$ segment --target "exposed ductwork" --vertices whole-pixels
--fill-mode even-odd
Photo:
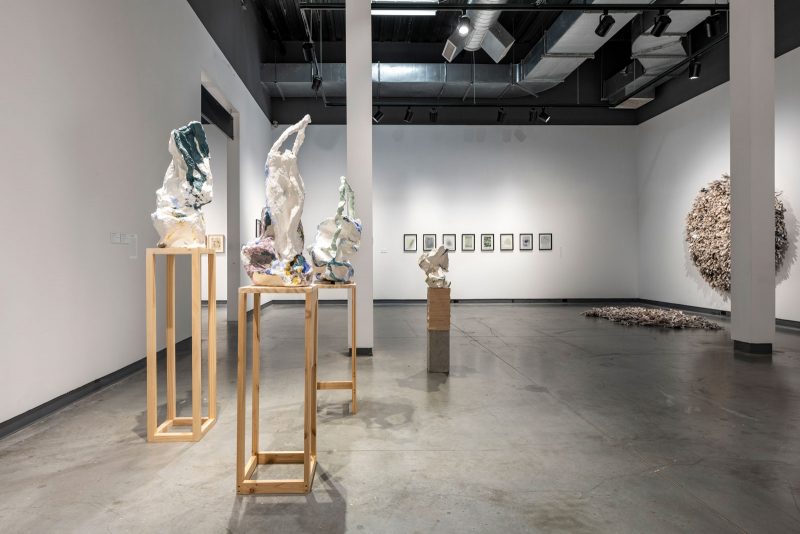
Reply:
[[[514,38],[498,21],[501,11],[480,10],[468,9],[466,15],[470,21],[470,32],[462,37],[456,29],[447,41],[442,55],[450,63],[462,50],[475,51],[483,48],[492,59],[497,63],[507,54],[514,42]],[[505,4],[508,0],[470,0],[470,3],[493,4]]]
[[[632,44],[632,62],[622,70],[604,83],[606,97],[612,102],[620,102],[617,106],[622,109],[634,109],[642,106],[655,99],[655,85],[651,86],[644,94],[637,94],[635,98],[627,98],[640,88],[649,83],[688,57],[690,48],[686,35],[705,20],[712,13],[700,10],[701,11],[672,11],[668,13],[672,21],[665,33],[658,37],[652,35],[653,23],[652,19],[645,19],[639,32]],[[682,4],[708,3],[703,0],[681,0]],[[662,79],[661,83],[667,81],[668,77]]]
[[[593,59],[596,52],[630,21],[636,16],[636,12],[612,12],[616,22],[604,36],[598,36],[595,32],[600,16],[593,12],[565,11],[559,15],[545,34],[520,64],[519,83],[533,93],[543,92],[563,82],[587,59]],[[642,4],[642,0],[592,0],[587,3],[620,4],[620,8],[624,10],[624,4]],[[649,0],[644,3],[654,3]]]

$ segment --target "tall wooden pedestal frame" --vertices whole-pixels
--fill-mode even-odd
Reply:
[[[356,373],[357,364],[356,363],[356,336],[357,332],[356,327],[356,285],[354,281],[349,283],[321,283],[314,285],[320,289],[348,289],[349,291],[351,306],[351,330],[350,334],[351,340],[351,380],[347,381],[317,381],[317,390],[350,389],[352,394],[352,414],[356,414],[358,409],[356,387],[357,382]]]
[[[198,441],[214,426],[217,417],[216,394],[216,291],[215,254],[213,250],[202,248],[148,248],[146,252],[146,313],[147,349],[147,441],[152,442],[189,442]],[[192,417],[176,417],[175,308],[175,261],[178,254],[191,256],[192,287]],[[157,418],[156,282],[156,258],[161,255],[166,257],[166,363],[167,419],[159,425]],[[208,268],[208,417],[201,417],[202,392],[201,369],[202,336],[201,277],[201,255],[207,255]],[[171,432],[172,427],[192,427],[190,432]]]
[[[239,288],[238,329],[237,426],[237,461],[236,470],[237,490],[238,494],[303,494],[310,492],[313,482],[317,459],[316,427],[317,396],[318,300],[318,292],[316,286],[300,287],[273,287],[252,285]],[[305,295],[305,346],[304,447],[302,451],[259,451],[260,341],[260,316],[261,294],[276,294],[301,293]],[[245,461],[245,404],[247,349],[246,329],[247,321],[247,302],[249,293],[253,295],[252,362],[252,395],[251,452]],[[287,480],[261,480],[252,478],[257,466],[268,464],[303,464],[303,479]]]

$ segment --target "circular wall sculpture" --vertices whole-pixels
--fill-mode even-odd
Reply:
[[[702,276],[714,289],[727,293],[731,287],[731,235],[730,200],[731,196],[730,179],[729,175],[723,175],[722,179],[714,181],[700,191],[687,218],[686,235],[690,257]],[[786,255],[789,244],[784,214],[786,209],[776,194],[775,203],[775,252],[776,272],[780,267]]]

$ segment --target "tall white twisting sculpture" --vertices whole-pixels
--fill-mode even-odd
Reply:
[[[172,160],[166,172],[162,187],[157,190],[157,210],[151,215],[154,225],[160,236],[159,247],[205,247],[205,220],[200,208],[212,201],[212,176],[210,166],[209,151],[204,130],[199,122],[193,121],[187,125],[172,131],[169,142],[169,150]]]
[[[297,155],[305,137],[305,129],[312,120],[307,114],[300,122],[286,129],[271,148],[265,166],[266,176],[266,205],[262,211],[259,236],[242,248],[243,264],[247,273],[255,284],[269,286],[298,286],[309,285],[311,281],[311,267],[303,256],[304,236],[301,218],[304,205],[304,183],[297,166]],[[292,149],[280,152],[282,146],[292,134],[297,134]]]
[[[315,270],[317,281],[335,283],[348,283],[355,272],[349,258],[358,251],[362,228],[361,221],[357,218],[355,210],[355,194],[343,175],[340,179],[339,200],[335,216],[326,218],[318,225],[315,240],[309,250]]]
[[[450,284],[446,279],[445,273],[449,270],[449,260],[448,251],[446,247],[442,245],[432,251],[424,253],[420,256],[419,263],[420,268],[425,272],[427,285],[431,288],[449,288]]]

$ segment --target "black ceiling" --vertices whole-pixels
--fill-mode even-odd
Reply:
[[[298,0],[188,0],[204,24],[259,103],[266,97],[271,104],[262,107],[270,118],[282,123],[293,122],[307,112],[313,113],[315,123],[344,123],[345,111],[340,102],[326,101],[322,98],[270,98],[266,87],[257,82],[255,74],[261,64],[303,62],[302,43],[308,39]],[[690,82],[683,72],[675,72],[670,80],[657,88],[655,100],[638,110],[609,110],[601,88],[602,83],[630,62],[632,33],[630,23],[563,83],[539,96],[495,103],[521,106],[509,109],[509,123],[527,123],[528,106],[557,105],[552,112],[554,124],[637,124],[729,80],[727,40],[703,56],[703,80]],[[444,42],[455,27],[458,12],[440,12],[434,17],[372,17],[373,47],[373,62],[443,63],[442,52]],[[318,59],[324,63],[341,63],[345,61],[345,23],[343,10],[306,11],[306,20],[313,33]],[[504,11],[499,20],[517,41],[502,63],[517,63],[529,52],[557,16],[558,12]],[[776,0],[776,56],[800,46],[800,32],[795,31],[800,21],[800,0]],[[438,121],[443,124],[495,124],[496,110],[475,107],[467,100],[462,107],[441,110]],[[494,63],[483,51],[459,54],[454,63]],[[242,12],[247,20],[234,28],[218,21],[237,19],[229,11],[246,7]],[[404,109],[386,109],[385,123],[401,123]],[[419,108],[416,117],[427,117],[427,110]],[[243,43],[249,43],[247,51],[242,50]],[[533,4],[536,0],[516,0]]]

